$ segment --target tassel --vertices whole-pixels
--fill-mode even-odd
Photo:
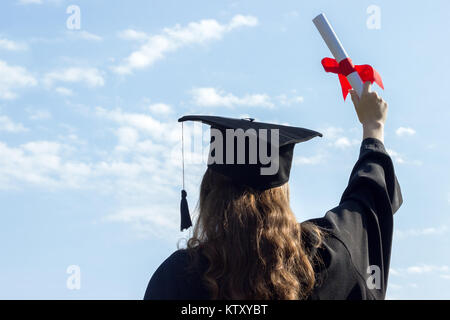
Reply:
[[[187,229],[192,226],[192,223],[189,211],[188,203],[186,197],[187,197],[187,193],[184,188],[185,183],[184,178],[184,130],[183,121],[182,123],[182,182],[183,188],[181,192],[181,201],[180,206],[181,220],[181,224],[180,231]]]
[[[184,188],[181,192],[181,201],[180,205],[181,221],[181,226],[180,230],[182,231],[185,229],[187,229],[192,226],[192,223],[189,211],[187,199],[186,200],[187,194]]]

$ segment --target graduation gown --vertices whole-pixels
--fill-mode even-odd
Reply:
[[[315,251],[322,261],[316,268],[316,286],[308,298],[312,300],[327,299],[384,299],[387,287],[393,230],[393,215],[402,204],[401,190],[395,175],[393,164],[381,141],[373,138],[368,138],[362,141],[359,158],[351,173],[348,185],[344,191],[338,206],[328,211],[323,218],[308,220],[325,230],[323,245]],[[199,269],[187,271],[190,257],[186,248],[175,252],[162,263],[151,278],[143,299],[209,299],[208,290],[202,285],[202,274],[206,271],[208,261],[201,256]]]

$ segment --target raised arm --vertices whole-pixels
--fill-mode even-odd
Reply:
[[[360,100],[355,92],[351,92],[356,112],[364,130],[359,157],[350,175],[348,184],[342,195],[339,206],[330,210],[323,218],[313,220],[318,224],[324,227],[338,242],[331,240],[330,245],[333,249],[328,254],[336,261],[340,261],[346,257],[350,257],[352,268],[340,267],[333,272],[342,273],[342,279],[346,279],[350,290],[347,296],[344,290],[343,296],[347,298],[367,298],[384,299],[386,291],[390,261],[393,226],[393,214],[398,210],[402,203],[402,194],[394,170],[392,161],[384,146],[384,125],[387,114],[387,104],[375,92],[371,92],[369,83],[366,83]],[[373,267],[380,271],[380,288],[372,288],[366,284]],[[345,269],[356,270],[350,276]],[[353,285],[349,279],[360,279]],[[354,286],[360,289],[353,291]]]

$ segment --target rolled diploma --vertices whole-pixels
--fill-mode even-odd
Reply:
[[[328,47],[335,59],[338,63],[347,58],[348,56],[340,41],[334,31],[323,12],[313,19],[313,22],[321,35],[324,41]],[[347,76],[347,78],[352,87],[355,89],[360,98],[362,93],[363,87],[363,83],[358,73],[355,71]]]

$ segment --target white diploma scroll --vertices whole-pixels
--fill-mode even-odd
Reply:
[[[322,13],[313,19],[313,22],[321,35],[324,41],[328,47],[335,59],[338,63],[347,58],[349,58],[346,52],[341,43],[327,19],[325,15]],[[357,93],[360,98],[362,93],[363,87],[363,83],[358,73],[355,71],[346,76],[349,82],[353,88]]]

